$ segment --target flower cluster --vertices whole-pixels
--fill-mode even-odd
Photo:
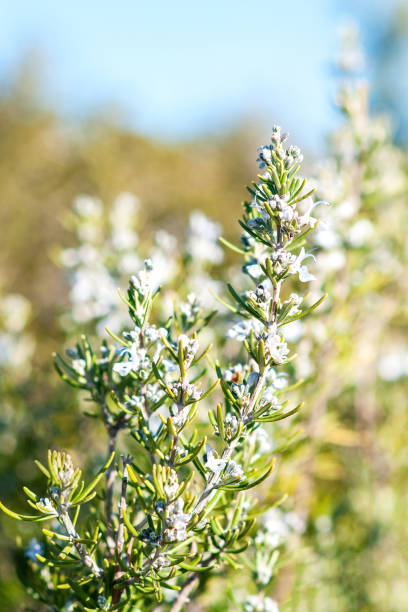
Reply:
[[[88,323],[96,324],[99,333],[103,332],[105,325],[117,332],[126,325],[126,320],[118,306],[116,291],[130,277],[140,291],[148,290],[147,282],[154,290],[164,283],[169,291],[182,275],[184,279],[184,285],[189,292],[186,303],[180,307],[186,309],[184,316],[188,316],[191,309],[197,311],[199,305],[193,291],[201,290],[203,302],[209,302],[208,292],[202,290],[207,287],[217,294],[220,286],[207,275],[209,267],[222,262],[223,252],[217,241],[222,228],[198,211],[191,213],[184,242],[180,245],[175,237],[164,230],[155,231],[152,241],[145,241],[145,235],[138,232],[141,214],[140,200],[131,193],[123,192],[116,197],[109,207],[103,205],[100,199],[84,195],[78,196],[74,201],[72,214],[67,217],[66,224],[75,232],[78,243],[76,248],[67,248],[61,251],[58,257],[59,262],[67,271],[71,289],[70,294],[71,308],[62,318],[63,327],[69,329],[74,324],[83,326]],[[145,270],[135,274],[146,256],[145,263]],[[164,300],[163,307],[167,314],[168,304]],[[186,266],[192,269],[187,272]],[[151,270],[146,269],[150,264]]]

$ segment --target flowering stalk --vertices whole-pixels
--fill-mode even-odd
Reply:
[[[305,179],[296,177],[303,157],[297,147],[284,148],[286,136],[275,126],[271,144],[260,149],[259,160],[264,172],[250,188],[251,200],[244,207],[242,248],[223,242],[244,256],[244,273],[254,286],[242,294],[228,284],[233,303],[226,304],[238,319],[227,335],[242,341],[246,358],[226,367],[209,359],[210,345],[203,344],[203,331],[212,327],[214,312],[205,313],[196,299],[189,296],[186,303],[175,304],[172,316],[158,324],[152,323],[161,292],[153,283],[154,270],[150,259],[145,261],[143,270],[131,278],[125,301],[134,328],[120,335],[109,332],[117,344],[111,347],[104,341],[98,354],[85,337],[66,358],[56,356],[56,368],[64,380],[86,393],[99,410],[89,415],[103,421],[108,435],[109,460],[90,486],[80,485],[79,470],[73,473],[66,488],[50,462],[50,470],[42,470],[49,480],[50,507],[38,504],[36,495],[26,491],[41,515],[28,517],[2,509],[20,520],[58,519],[68,533],[62,547],[58,543],[59,534],[45,530],[48,541],[47,555],[37,555],[38,560],[49,565],[59,592],[48,592],[50,606],[67,590],[77,609],[134,610],[136,605],[152,611],[157,604],[179,611],[200,581],[199,577],[225,565],[237,568],[235,557],[242,555],[256,535],[255,514],[250,497],[242,493],[261,484],[274,469],[269,447],[262,450],[261,440],[268,436],[262,428],[294,414],[301,407],[286,408],[288,402],[280,400],[283,390],[275,368],[290,362],[289,349],[281,331],[284,326],[310,313],[322,300],[302,308],[303,299],[294,293],[284,297],[285,281],[296,275],[302,283],[314,280],[303,261],[314,256],[304,248],[305,238],[318,222],[311,214],[314,205]],[[119,431],[126,432],[138,451],[122,457],[122,466],[112,461]],[[85,534],[80,538],[77,523],[80,505],[93,499],[92,509],[81,526]],[[196,418],[200,405],[209,407],[210,428]],[[105,473],[106,484],[100,499],[96,498],[94,488]],[[163,590],[181,592],[172,604]],[[223,401],[213,395],[220,384]],[[73,521],[69,515],[69,509],[77,506]],[[262,601],[275,605],[267,596]],[[213,438],[213,445],[207,444],[207,437]]]

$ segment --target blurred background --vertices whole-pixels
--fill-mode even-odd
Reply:
[[[373,163],[360,138],[358,163],[368,168],[357,194],[360,214],[374,227],[369,247],[357,239],[341,243],[351,268],[371,279],[367,286],[355,275],[352,311],[339,310],[335,351],[329,352],[333,377],[343,368],[342,388],[323,394],[316,406],[329,406],[338,417],[329,416],[330,428],[337,417],[337,438],[313,427],[321,409],[304,426],[314,442],[313,451],[323,459],[316,471],[312,456],[299,455],[297,466],[309,466],[305,485],[288,473],[288,483],[310,511],[309,544],[326,586],[319,585],[319,576],[305,576],[316,597],[292,610],[407,610],[408,541],[402,520],[406,502],[408,459],[402,432],[408,423],[404,408],[408,362],[405,235],[408,120],[408,5],[398,0],[327,0],[255,3],[238,0],[197,4],[185,1],[145,3],[130,0],[57,3],[0,0],[0,475],[1,497],[16,508],[22,483],[36,485],[32,457],[43,457],[47,447],[75,447],[80,429],[83,448],[94,434],[79,410],[77,394],[62,385],[53,369],[51,355],[85,329],[92,333],[105,314],[78,309],[87,300],[72,289],[80,280],[74,259],[81,244],[105,244],[95,217],[109,219],[113,230],[125,222],[130,209],[137,212],[135,234],[123,256],[153,248],[157,229],[167,230],[182,246],[190,214],[197,209],[224,226],[224,236],[237,239],[235,220],[256,169],[256,148],[268,139],[272,125],[279,122],[304,152],[309,172],[325,177],[323,160],[330,159],[347,175],[347,158],[334,136],[355,111],[339,112],[338,80],[349,66],[339,66],[340,32],[354,23],[359,28],[365,58],[351,57],[353,77],[367,79],[370,85],[368,114],[387,117],[387,132],[380,144],[383,157]],[[0,610],[23,609],[25,595],[14,568],[22,575],[24,562],[1,517]],[[134,261],[120,267],[110,251],[102,262],[115,280],[133,269]],[[373,378],[355,381],[349,373],[363,354]],[[383,507],[370,517],[371,498],[379,491],[378,475],[386,495]],[[366,335],[367,322],[382,326],[381,341]],[[353,335],[360,333],[366,343],[356,357]],[[395,599],[386,599],[390,579],[395,581]],[[369,300],[375,307],[370,319],[362,316]],[[380,187],[372,182],[383,175],[391,168]],[[332,528],[338,536],[321,539]],[[321,589],[327,608],[315,594]],[[331,200],[347,200],[336,192]],[[380,577],[374,569],[384,562]],[[356,429],[364,434],[356,443]],[[168,253],[177,247],[168,242]],[[358,44],[350,53],[360,53]]]

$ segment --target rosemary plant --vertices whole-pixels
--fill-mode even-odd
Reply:
[[[244,204],[241,246],[223,243],[243,257],[243,272],[254,286],[243,294],[228,284],[231,300],[226,305],[236,319],[227,336],[242,343],[240,358],[230,364],[227,352],[204,344],[202,331],[212,326],[215,312],[205,312],[196,298],[190,296],[187,302],[176,303],[172,314],[166,321],[159,321],[161,290],[154,287],[151,260],[145,260],[143,269],[130,279],[127,295],[123,299],[128,308],[132,328],[120,335],[110,332],[114,345],[104,340],[96,351],[85,337],[65,357],[55,356],[55,365],[63,380],[82,391],[95,407],[89,415],[103,422],[107,436],[107,459],[88,484],[67,452],[49,451],[47,464],[36,462],[45,479],[44,491],[38,494],[24,487],[32,514],[20,514],[0,505],[6,514],[21,521],[50,523],[43,531],[43,539],[31,541],[28,554],[31,566],[30,593],[51,610],[181,610],[208,577],[225,567],[240,568],[239,561],[252,541],[258,542],[256,564],[260,588],[237,603],[244,610],[277,611],[278,605],[266,591],[276,566],[278,541],[267,550],[255,518],[264,510],[269,512],[273,503],[259,509],[255,495],[244,493],[260,485],[273,472],[274,458],[263,442],[270,426],[296,413],[301,406],[288,406],[277,369],[293,359],[283,335],[284,326],[309,314],[324,299],[307,306],[302,297],[287,290],[293,275],[303,284],[314,279],[304,262],[315,257],[305,249],[306,238],[318,223],[312,214],[314,192],[298,174],[303,158],[299,148],[285,145],[287,136],[275,125],[270,143],[260,149],[258,159],[263,172],[249,188],[250,200]],[[196,415],[208,410],[207,427]]]

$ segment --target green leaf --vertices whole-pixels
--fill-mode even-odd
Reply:
[[[179,567],[188,571],[200,573],[203,573],[210,570],[215,567],[215,563],[213,563],[205,567],[192,565],[186,563],[182,563],[178,565],[180,566]]]
[[[65,541],[70,541],[70,537],[65,535],[54,532],[47,529],[42,529],[42,531],[46,536],[52,538],[56,538]]]
[[[246,231],[253,237],[258,241],[261,242],[269,248],[273,246],[271,243],[264,239],[256,233],[244,222],[240,220],[239,219],[239,223],[244,230]]]
[[[217,295],[210,289],[209,290],[210,292],[217,301],[223,305],[228,309],[235,314],[239,314],[239,309],[238,309],[227,302],[225,301]]]
[[[225,434],[224,419],[221,404],[217,404],[216,412],[216,416],[217,420],[218,430],[223,441],[224,440],[225,442]]]
[[[209,344],[207,348],[197,357],[192,361],[191,366],[195,365],[205,357],[211,349],[212,348],[212,344]]]
[[[116,452],[112,452],[112,453],[93,481],[86,488],[80,495],[75,497],[72,501],[72,505],[73,504],[83,503],[88,497],[87,501],[89,501],[89,495],[97,485],[109,467],[112,462]]]
[[[40,522],[54,518],[58,515],[51,512],[48,516],[44,516],[38,515],[37,516],[31,515],[25,515],[16,513],[8,508],[0,501],[0,509],[6,514],[14,519],[29,522]]]
[[[207,441],[207,437],[205,435],[201,442],[198,443],[194,448],[190,450],[189,454],[181,461],[179,461],[175,467],[180,467],[192,461],[194,461],[201,451],[202,449],[205,445]]]
[[[184,380],[186,375],[185,364],[184,349],[182,340],[180,339],[178,343],[178,350],[177,359],[179,366],[181,378]]]
[[[122,516],[125,524],[127,528],[133,536],[137,538],[139,537],[139,533],[137,531],[133,526],[130,521],[128,516],[127,515],[125,508],[122,508]]]
[[[23,489],[23,490],[30,499],[35,502],[38,502],[39,499],[37,495],[29,489],[28,488],[24,486]]]
[[[228,283],[227,286],[231,294],[237,302],[238,303],[249,313],[265,324],[266,322],[261,312],[259,312],[252,307],[243,300],[235,290],[232,286],[232,285]]]
[[[219,379],[217,379],[211,387],[205,392],[201,395],[199,401],[200,401],[208,396],[217,386],[219,382]]]
[[[247,252],[234,245],[224,238],[223,237],[219,237],[218,240],[219,242],[231,250],[239,254],[243,255],[247,255]]]
[[[279,327],[283,326],[293,321],[297,320],[306,316],[309,314],[321,304],[326,298],[328,294],[326,292],[319,300],[315,302],[312,306],[298,314],[288,318],[284,320],[278,324]]]
[[[305,194],[300,196],[294,200],[291,201],[290,204],[295,204],[307,198],[313,194],[316,190],[318,188],[314,188]]]
[[[246,540],[242,545],[235,549],[232,549],[228,548],[224,549],[226,553],[235,554],[239,554],[246,550],[249,546],[250,545],[250,541],[248,540]]]
[[[284,419],[296,413],[301,409],[304,404],[303,402],[297,406],[293,409],[287,412],[279,411],[274,414],[264,417],[255,418],[254,421],[257,422],[264,423],[269,422],[273,422]]]
[[[105,327],[106,332],[116,341],[123,346],[129,347],[128,346],[130,345],[122,339],[113,332],[107,327]]]
[[[41,472],[49,479],[51,478],[51,475],[47,468],[40,462],[40,461],[36,460],[34,462]]]
[[[234,485],[226,485],[219,487],[225,490],[229,490],[236,491],[247,490],[254,487],[258,485],[266,479],[270,474],[274,468],[275,461],[273,461],[263,474],[258,478],[254,480],[250,481],[243,481],[238,484]]]

